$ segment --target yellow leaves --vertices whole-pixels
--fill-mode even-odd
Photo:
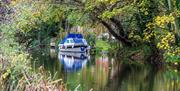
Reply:
[[[144,35],[144,36],[143,40],[146,41],[150,42],[150,38],[151,38],[156,34],[154,32],[150,33],[145,32]]]
[[[144,33],[144,40],[146,41],[150,41],[150,39],[153,39],[153,42],[157,45],[155,46],[163,52],[164,60],[165,58],[166,62],[177,62],[179,60],[180,56],[179,57],[180,53],[180,48],[178,49],[176,49],[175,45],[174,47],[175,39],[175,34],[173,30],[173,28],[171,28],[172,33],[168,30],[168,26],[166,25],[171,24],[173,26],[174,22],[175,24],[175,19],[173,13],[170,13],[172,14],[162,16],[158,16],[154,18],[154,21],[149,23],[146,25],[146,29]]]
[[[151,30],[154,28],[154,24],[151,22],[150,22],[145,26],[147,27],[146,30],[143,35],[144,35],[143,41],[151,42],[150,41],[150,39],[154,36],[156,36],[156,33],[154,31],[150,32],[148,31]]]
[[[174,24],[175,20],[175,19],[171,14],[168,16],[163,15],[165,16],[157,16],[155,19],[155,21],[156,25],[162,28],[165,28],[165,24],[171,23]]]
[[[146,26],[148,29],[152,29],[154,26],[155,25],[151,22],[149,22]]]
[[[155,17],[153,22],[149,22],[146,26],[146,32],[144,32],[144,41],[148,41],[153,37],[151,36],[155,36],[156,40],[160,41],[158,40],[162,41],[157,43],[157,47],[161,49],[169,49],[169,44],[170,42],[174,42],[175,41],[174,38],[174,34],[171,33],[165,29],[167,26],[167,24],[173,24],[175,23],[175,19],[173,15],[172,16],[172,12],[171,14],[162,16],[159,16]],[[163,35],[163,38],[160,38],[160,36],[162,37]],[[152,32],[147,32],[150,31]]]
[[[175,41],[175,37],[172,33],[168,32],[167,35],[165,35],[157,45],[158,48],[163,50],[167,50],[170,49],[170,44],[174,42]]]

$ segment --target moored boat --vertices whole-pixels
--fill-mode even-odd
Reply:
[[[59,50],[63,52],[87,52],[89,48],[89,47],[86,40],[83,38],[82,34],[76,34],[70,33],[72,34],[68,34],[59,44]]]

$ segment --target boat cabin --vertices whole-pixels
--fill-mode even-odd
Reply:
[[[88,46],[87,41],[83,38],[82,34],[76,34],[70,33],[72,34],[69,34],[61,41],[59,45],[59,49],[62,51],[78,51],[76,50],[81,51],[86,51]]]

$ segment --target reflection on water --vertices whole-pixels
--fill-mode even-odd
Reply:
[[[180,72],[176,69],[169,69],[163,67],[161,68],[152,67],[152,66],[144,64],[130,63],[132,64],[125,63],[120,59],[109,57],[107,55],[99,56],[91,56],[87,54],[79,53],[56,53],[56,52],[51,50],[51,51],[43,51],[33,52],[34,58],[38,60],[32,62],[33,67],[37,68],[43,65],[45,69],[51,72],[52,76],[56,74],[56,79],[62,78],[67,85],[68,89],[72,91],[76,90],[79,91],[87,91],[91,90],[96,91],[180,91]]]
[[[64,66],[64,70],[67,72],[75,72],[82,69],[84,67],[85,67],[89,57],[90,56],[85,53],[79,53],[65,52],[59,52],[58,58],[63,66]]]

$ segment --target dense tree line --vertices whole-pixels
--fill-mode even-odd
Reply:
[[[20,0],[18,1],[14,0],[11,2],[5,0],[2,4],[0,11],[1,11],[1,23],[5,21],[10,21],[2,27],[6,27],[5,32],[11,28],[12,30],[11,36],[15,37],[15,41],[19,43],[27,48],[32,47],[37,45],[48,44],[52,37],[56,37],[64,31],[67,30],[67,23],[70,27],[79,25],[80,26],[89,26],[89,28],[93,27],[100,24],[107,28],[108,32],[114,36],[124,47],[128,46],[131,47],[146,44],[152,47],[156,52],[156,50],[161,54],[167,59],[172,60],[172,59],[179,60],[179,43],[180,39],[179,20],[179,1],[177,0],[127,0],[66,0],[61,0],[57,1],[51,0],[47,1],[43,0],[37,1],[28,1],[24,2]],[[3,32],[0,33],[3,35]]]
[[[144,44],[151,46],[154,51],[163,56],[167,60],[171,62],[177,62],[179,59],[179,45],[180,41],[179,18],[179,1],[177,0],[127,0],[75,0],[72,0],[68,1],[61,1],[58,3],[56,3],[69,9],[65,9],[65,12],[71,13],[73,12],[77,12],[77,15],[82,13],[83,14],[80,18],[84,16],[88,17],[87,21],[90,21],[87,23],[91,23],[95,24],[98,23],[104,25],[111,34],[125,46],[136,46]],[[82,21],[77,21],[80,22]]]

